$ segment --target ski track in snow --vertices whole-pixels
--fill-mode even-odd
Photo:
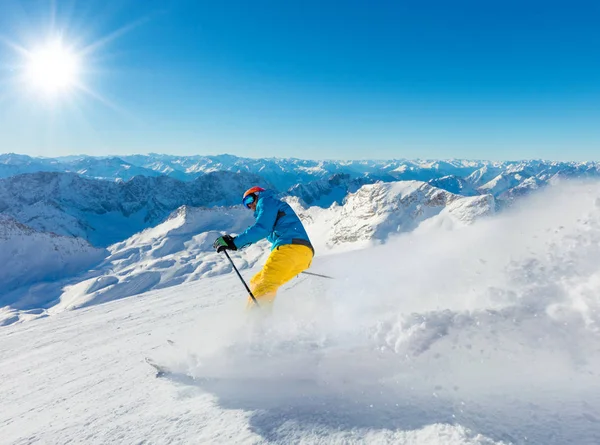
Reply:
[[[243,313],[244,291],[236,276],[228,274],[3,328],[0,346],[0,434],[5,443],[340,443],[461,444],[600,444],[600,268],[600,186],[590,184],[549,191],[523,201],[520,207],[488,220],[451,232],[423,228],[375,248],[316,258],[312,270],[338,277],[335,281],[302,276],[282,290],[272,319],[261,320]],[[155,379],[146,355],[176,370],[174,377]]]

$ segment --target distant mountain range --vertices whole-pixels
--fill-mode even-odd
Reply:
[[[25,173],[48,172],[73,173],[85,178],[127,182],[137,176],[156,177],[165,176],[185,182],[193,181],[207,174],[222,171],[234,173],[258,175],[267,183],[280,192],[287,192],[302,199],[307,203],[327,207],[334,202],[340,204],[346,194],[354,191],[361,185],[383,181],[416,180],[430,183],[435,186],[465,196],[490,193],[501,202],[538,188],[559,177],[600,177],[600,162],[560,162],[535,160],[525,161],[505,161],[499,162],[463,160],[380,160],[340,161],[332,160],[320,161],[289,158],[266,158],[262,159],[244,158],[231,155],[199,156],[179,156],[155,154],[113,157],[74,156],[51,158],[39,158],[15,154],[1,154],[0,159],[0,179]]]

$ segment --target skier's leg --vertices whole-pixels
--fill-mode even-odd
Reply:
[[[276,296],[276,292],[281,283],[281,277],[291,265],[289,258],[281,254],[279,250],[275,249],[270,254],[262,269],[251,279],[250,288],[260,307],[266,311],[270,311]],[[252,299],[248,296],[247,309],[253,309],[257,307]]]
[[[262,269],[252,277],[249,283],[250,290],[257,300],[261,300],[265,299],[265,301],[258,301],[261,307],[268,303],[269,297],[260,295],[262,296],[257,297],[256,289],[259,288],[258,284],[262,281],[263,277],[264,265]],[[252,309],[257,308],[257,306],[253,299],[248,295],[246,309],[248,310]]]
[[[263,268],[259,273],[255,275],[251,281],[251,289],[258,302],[261,307],[270,308],[275,300],[277,289],[291,279],[310,266],[313,254],[311,249],[302,245],[283,245],[272,251]],[[252,308],[253,302],[249,298],[248,308]]]

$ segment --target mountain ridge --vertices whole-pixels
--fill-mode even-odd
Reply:
[[[44,232],[53,232],[61,235],[81,237],[100,247],[104,247],[127,238],[135,233],[160,222],[174,210],[183,205],[202,206],[228,205],[237,204],[245,190],[257,184],[269,187],[269,183],[256,175],[245,173],[213,172],[190,182],[185,182],[165,176],[148,177],[138,176],[123,182],[112,182],[85,178],[73,173],[49,172],[38,172],[0,179],[0,214],[8,215],[22,223]]]

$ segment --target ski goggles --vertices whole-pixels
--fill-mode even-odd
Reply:
[[[256,198],[256,195],[252,194],[250,194],[243,198],[243,203],[245,207],[250,208],[250,205],[255,202]]]

